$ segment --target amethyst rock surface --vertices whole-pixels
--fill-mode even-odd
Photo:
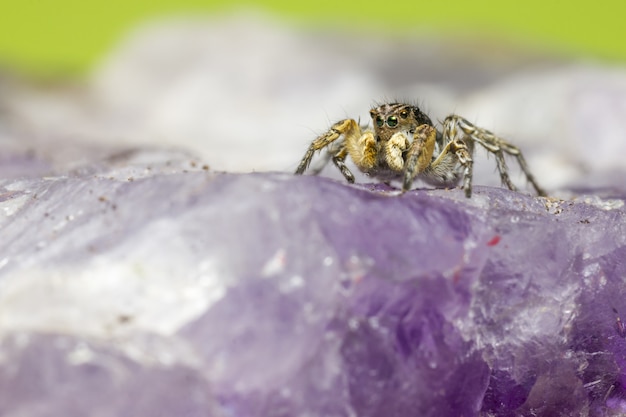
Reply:
[[[88,415],[111,416],[519,416],[618,416],[626,412],[626,332],[620,315],[626,315],[626,227],[625,190],[619,187],[573,197],[567,201],[534,197],[498,188],[476,186],[473,198],[466,199],[461,190],[416,190],[403,194],[390,187],[374,184],[350,185],[319,177],[297,177],[287,174],[227,174],[210,172],[181,153],[136,151],[90,164],[88,168],[42,178],[3,180],[0,291],[0,416]]]

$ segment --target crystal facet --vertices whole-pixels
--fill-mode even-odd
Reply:
[[[460,190],[417,190],[402,194],[388,186],[375,184],[349,185],[324,178],[271,174],[221,174],[190,167],[183,154],[127,154],[132,180],[104,163],[86,173],[29,180],[4,180],[1,205],[4,209],[0,305],[0,415],[81,415],[97,409],[98,415],[289,416],[413,416],[617,415],[625,408],[626,340],[620,314],[625,314],[626,232],[624,189],[561,201],[532,197],[504,189],[478,186],[472,199],[466,199]]]

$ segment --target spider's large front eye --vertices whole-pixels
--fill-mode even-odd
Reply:
[[[389,116],[387,120],[387,125],[390,127],[394,127],[398,125],[398,120],[396,116]]]
[[[384,123],[384,121],[382,117],[381,116],[377,116],[375,120],[375,122],[378,127],[382,127]]]

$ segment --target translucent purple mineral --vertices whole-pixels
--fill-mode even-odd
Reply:
[[[459,190],[417,190],[401,195],[393,187],[371,184],[353,186],[320,177],[295,177],[288,174],[222,174],[204,170],[182,153],[129,152],[61,176],[2,181],[2,228],[0,286],[0,416],[204,416],[227,417],[363,416],[380,417],[433,416],[617,416],[626,413],[626,307],[626,224],[623,187],[579,195],[567,201],[533,197],[499,188],[478,187],[470,200]]]

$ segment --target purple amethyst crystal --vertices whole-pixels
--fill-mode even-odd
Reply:
[[[471,200],[459,190],[416,190],[402,195],[392,188],[376,185],[350,185],[323,178],[273,174],[222,174],[205,171],[182,154],[138,152],[92,164],[90,169],[41,179],[4,180],[1,203],[8,214],[2,224],[2,267],[0,274],[0,415],[205,416],[372,416],[619,416],[626,411],[626,340],[619,324],[626,313],[626,226],[623,188],[573,197],[567,201],[533,197],[503,189],[477,186]],[[111,168],[125,158],[124,168]]]

